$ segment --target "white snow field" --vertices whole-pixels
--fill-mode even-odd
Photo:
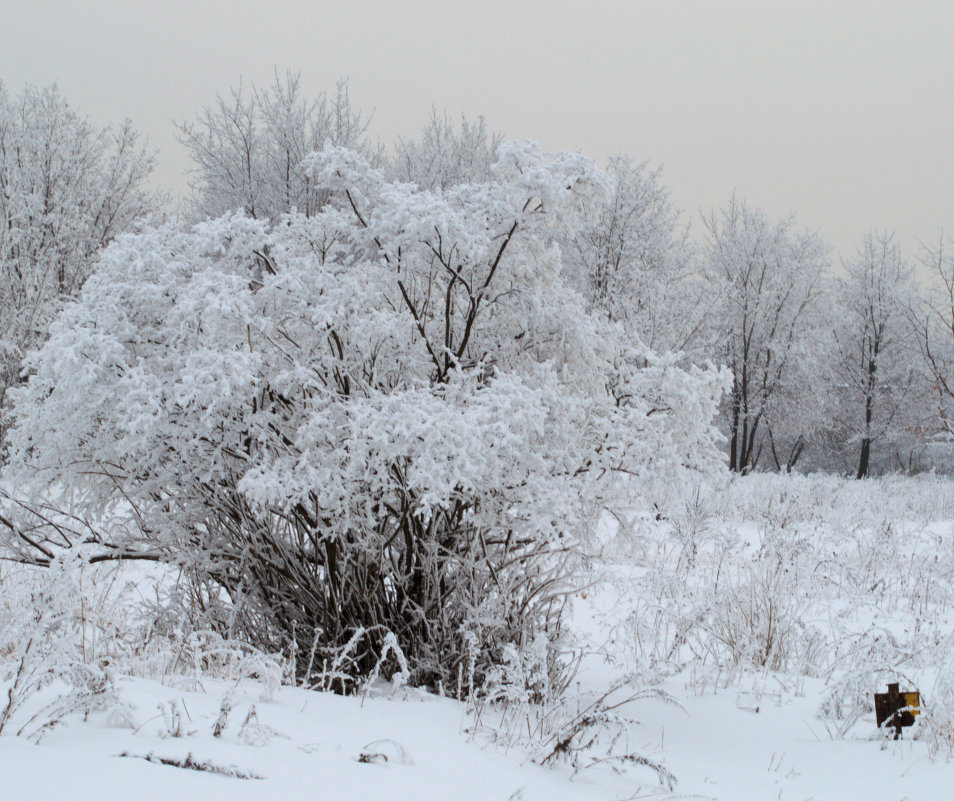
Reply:
[[[608,526],[572,608],[572,647],[584,657],[563,701],[541,709],[516,701],[492,707],[380,682],[356,698],[277,684],[274,663],[247,654],[231,664],[197,660],[186,652],[141,654],[139,663],[117,661],[111,689],[96,703],[48,707],[68,691],[59,679],[23,699],[0,733],[0,798],[15,801],[116,801],[182,798],[387,801],[688,798],[727,801],[850,801],[948,801],[954,789],[954,484],[934,477],[854,482],[831,478],[753,477],[698,492],[670,516],[633,512]],[[872,697],[891,680],[922,693],[922,714],[897,742],[875,725]],[[24,662],[24,642],[9,635],[13,597],[24,598],[14,572],[0,572],[4,617],[0,714]],[[571,747],[571,759],[543,761],[557,734],[585,714],[595,709],[591,744]],[[84,651],[92,662],[107,643],[103,631],[84,633]],[[591,709],[587,704],[625,679],[630,682]],[[106,592],[82,596],[106,604]],[[613,705],[635,693],[641,696],[614,709]]]
[[[877,736],[872,714],[854,737],[833,739],[814,715],[823,686],[807,681],[797,694],[772,680],[754,682],[756,695],[737,687],[698,695],[670,686],[686,710],[644,700],[628,711],[641,722],[633,741],[645,753],[664,762],[678,780],[672,792],[660,786],[652,771],[641,767],[618,775],[607,769],[591,769],[574,777],[568,767],[545,768],[529,763],[524,753],[474,741],[461,731],[462,717],[458,703],[410,691],[403,700],[377,698],[366,701],[283,687],[271,702],[260,702],[253,684],[242,684],[231,723],[218,740],[211,733],[226,684],[220,681],[205,682],[205,692],[180,690],[143,679],[121,680],[122,695],[136,706],[132,714],[139,730],[113,727],[103,714],[91,715],[89,721],[72,720],[36,744],[10,735],[0,740],[3,799],[39,801],[128,801],[132,799],[339,799],[428,801],[432,799],[558,801],[574,799],[695,798],[753,801],[769,799],[895,800],[950,799],[954,768],[946,758],[932,758],[924,741],[886,742]],[[157,712],[157,705],[173,702],[189,712],[182,738],[170,736]],[[194,760],[255,778],[238,778],[159,764],[135,757]],[[250,705],[254,703],[261,728],[243,737],[238,733]],[[387,755],[365,764],[358,760],[366,750]]]

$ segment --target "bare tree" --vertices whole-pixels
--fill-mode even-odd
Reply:
[[[178,124],[179,140],[188,150],[193,161],[193,211],[196,218],[216,217],[224,213],[240,209],[250,216],[276,221],[284,214],[296,211],[308,217],[318,213],[327,199],[301,165],[307,154],[322,149],[327,143],[370,154],[371,148],[365,137],[370,118],[352,107],[346,81],[340,79],[332,96],[322,92],[314,101],[302,98],[300,73],[289,72],[282,76],[277,73],[272,84],[262,90],[253,85],[248,92],[241,83],[226,96],[218,96],[214,105],[206,107],[193,121]]]

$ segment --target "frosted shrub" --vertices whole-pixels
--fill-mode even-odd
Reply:
[[[0,582],[0,675],[7,686],[0,712],[0,734],[15,720],[16,733],[30,733],[40,736],[69,713],[107,709],[119,704],[107,649],[103,647],[103,632],[109,630],[108,609],[102,603],[103,585],[87,574],[88,567],[77,553],[68,553],[53,562],[48,571],[25,568],[5,572]],[[65,691],[37,710],[33,701],[42,690],[55,683],[65,686]],[[33,708],[29,715],[18,715],[24,708]]]
[[[711,615],[705,647],[714,654],[719,663],[731,665],[741,664],[778,671],[794,668],[797,664],[798,651],[803,644],[810,646],[810,634],[805,644],[805,625],[802,618],[807,610],[807,600],[802,596],[791,566],[778,554],[762,555],[754,561],[727,573],[721,585],[715,588],[715,602]]]
[[[944,657],[940,660],[934,683],[930,694],[922,694],[922,713],[918,720],[921,738],[927,741],[932,758],[938,756],[949,759],[954,755],[954,655],[954,637],[948,637],[944,643]]]
[[[550,643],[542,633],[527,648],[519,649],[510,643],[504,647],[501,661],[490,669],[479,687],[472,687],[468,699],[475,727],[481,726],[484,710],[495,710],[501,717],[499,730],[511,732],[538,710],[533,706],[550,704],[559,693],[551,692]]]
[[[917,657],[890,632],[877,627],[867,632],[847,637],[836,662],[834,673],[823,695],[817,715],[829,728],[829,732],[844,736],[860,718],[872,710],[872,692],[883,691],[886,682],[900,681],[910,688],[918,685],[911,675],[917,666]]]
[[[106,712],[117,725],[132,725],[129,705],[121,696],[115,678],[119,675],[139,675],[177,685],[200,686],[206,677],[236,681],[251,680],[259,684],[263,700],[272,698],[288,668],[280,656],[266,654],[242,641],[226,638],[214,631],[155,628],[133,579],[142,586],[168,578],[131,573],[129,567],[109,563],[92,565],[79,549],[60,554],[45,568],[6,565],[0,573],[0,731],[38,739],[70,717],[86,717],[93,712]]]
[[[237,681],[244,679],[255,679],[261,683],[263,700],[270,699],[281,684],[285,671],[285,665],[278,655],[264,653],[242,641],[226,638],[214,631],[194,630],[187,635],[178,650],[171,672],[178,672],[186,676],[193,676],[197,682],[206,676]]]
[[[661,784],[673,789],[676,778],[663,765],[644,756],[634,749],[633,729],[638,725],[619,709],[635,702],[649,698],[675,704],[671,696],[657,689],[633,690],[631,678],[618,681],[601,693],[583,692],[565,695],[565,687],[552,684],[550,664],[551,644],[541,635],[528,647],[519,649],[511,645],[505,648],[502,662],[491,668],[480,687],[472,690],[467,699],[468,732],[472,737],[484,736],[496,744],[509,748],[517,746],[525,750],[540,765],[567,763],[576,772],[599,765],[607,765],[618,771],[637,766],[647,767],[655,772]],[[562,677],[565,682],[572,678],[572,672]]]
[[[726,379],[721,371],[677,367],[678,358],[654,355],[595,312],[566,284],[557,238],[580,224],[606,189],[607,178],[583,157],[565,154],[546,157],[531,145],[502,145],[491,180],[431,191],[388,181],[355,153],[330,147],[308,159],[308,175],[330,200],[314,217],[289,215],[274,227],[236,214],[183,230],[169,226],[122,239],[107,251],[79,301],[58,320],[47,346],[31,358],[32,380],[18,393],[9,471],[38,492],[54,482],[70,495],[74,514],[106,514],[129,534],[102,542],[112,552],[158,554],[195,578],[196,597],[220,604],[218,630],[272,652],[294,653],[299,681],[314,682],[333,666],[344,676],[335,689],[356,689],[369,675],[407,670],[410,683],[451,686],[468,657],[460,632],[467,629],[478,641],[472,672],[478,685],[505,656],[507,646],[526,648],[541,634],[557,644],[565,599],[598,509],[618,503],[625,488],[616,476],[665,482],[718,465],[711,422]]]

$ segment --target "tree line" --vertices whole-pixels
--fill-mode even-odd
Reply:
[[[954,258],[944,237],[907,259],[889,232],[869,232],[852,255],[833,264],[832,253],[816,233],[799,228],[794,218],[774,219],[737,196],[701,220],[701,237],[691,238],[689,223],[675,207],[657,169],[622,156],[606,165],[611,186],[584,228],[559,240],[566,274],[591,310],[628,329],[654,351],[681,353],[685,363],[726,365],[733,379],[718,415],[728,466],[733,471],[821,469],[856,475],[924,467],[949,468],[954,394]],[[40,343],[66,299],[76,298],[100,250],[123,232],[170,215],[163,195],[147,187],[156,159],[129,122],[99,131],[74,111],[55,89],[28,88],[16,98],[0,88],[0,315],[2,319],[0,399],[23,378],[23,358]],[[369,118],[351,104],[345,82],[312,100],[302,96],[299,76],[288,72],[266,87],[237,87],[177,127],[194,165],[186,216],[192,222],[239,210],[277,225],[285,215],[318,216],[330,196],[302,166],[307,156],[329,144],[354,151],[392,180],[441,191],[463,183],[488,180],[503,136],[489,131],[482,119],[453,121],[435,111],[417,138],[400,138],[388,149],[367,137]]]

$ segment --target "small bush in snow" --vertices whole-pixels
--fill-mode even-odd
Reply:
[[[15,722],[15,733],[40,737],[69,714],[114,709],[121,705],[114,683],[114,670],[103,640],[109,638],[108,607],[102,603],[104,592],[103,583],[88,575],[87,566],[79,554],[69,553],[55,560],[47,572],[23,567],[0,577],[0,674],[7,684],[4,703],[0,704],[0,734]],[[53,700],[36,705],[41,692],[51,685],[64,688]]]

